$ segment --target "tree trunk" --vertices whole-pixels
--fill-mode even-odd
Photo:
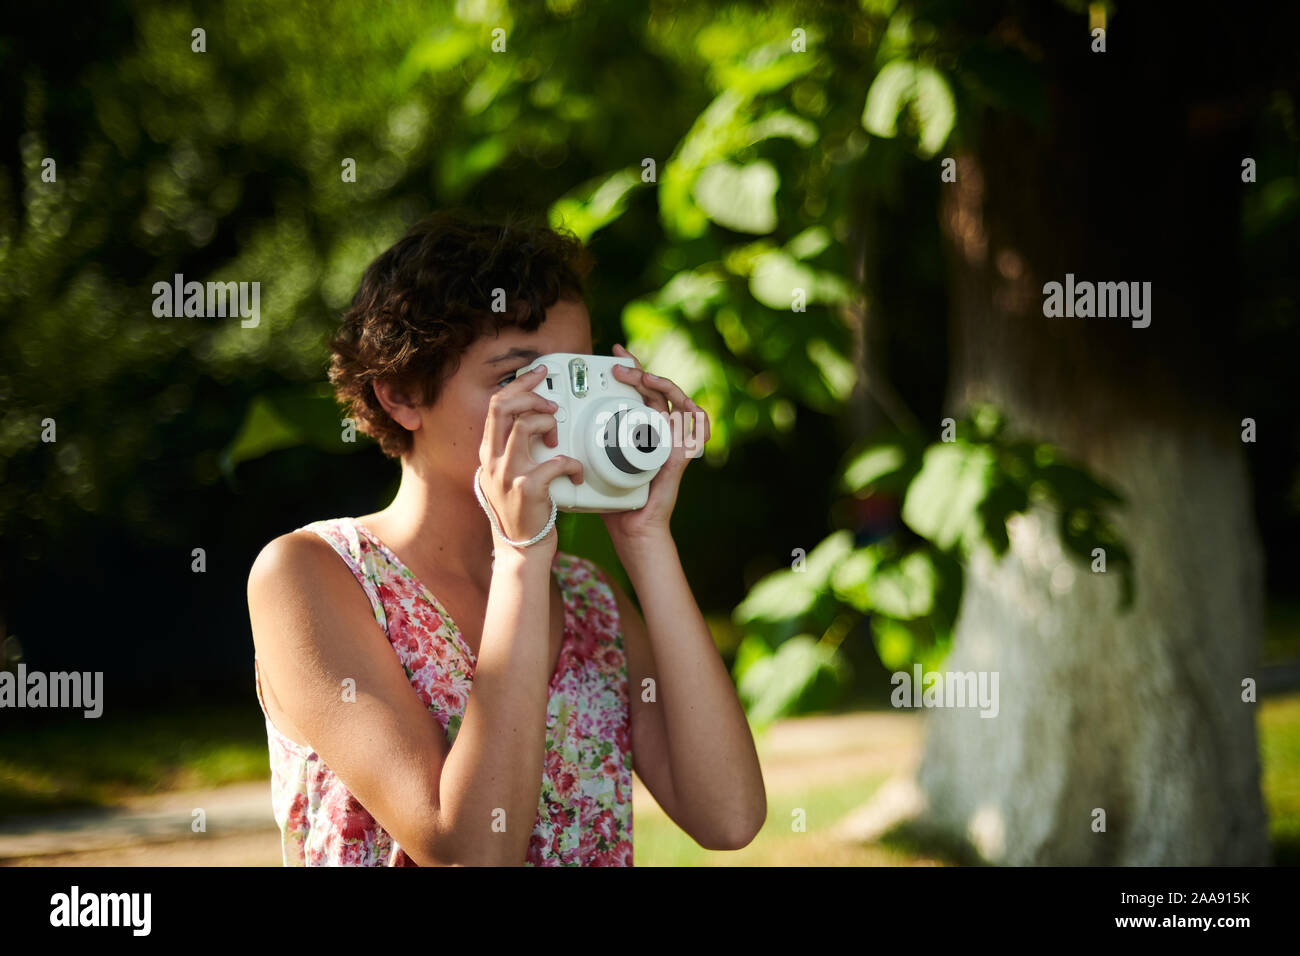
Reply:
[[[1089,464],[1130,496],[1121,532],[1138,545],[1137,605],[1130,613],[1118,613],[1115,583],[1063,556],[1052,517],[1038,513],[1014,523],[1011,552],[998,562],[985,551],[969,563],[959,624],[946,670],[998,672],[999,711],[991,720],[973,709],[933,709],[928,714],[926,748],[918,780],[928,806],[926,822],[970,842],[988,861],[1016,864],[1130,865],[1259,864],[1269,860],[1266,822],[1260,791],[1253,704],[1241,701],[1241,678],[1256,675],[1261,568],[1242,461],[1196,436],[1129,432],[1089,447]],[[1097,809],[1104,811],[1105,832],[1093,831]]]
[[[953,290],[951,412],[979,399],[997,403],[1014,433],[1052,442],[1127,498],[1114,520],[1134,556],[1137,606],[1122,613],[1117,579],[1064,556],[1053,517],[1041,509],[1013,523],[1011,551],[999,561],[986,551],[971,558],[948,670],[999,673],[1000,711],[990,720],[977,709],[931,709],[918,785],[924,809],[918,821],[970,844],[991,862],[1014,864],[1264,864],[1270,859],[1255,728],[1256,703],[1243,702],[1243,681],[1257,676],[1263,613],[1263,568],[1239,423],[1251,411],[1233,407],[1226,370],[1231,368],[1244,107],[1220,95],[1232,62],[1189,71],[1205,20],[1128,7],[1108,35],[1108,52],[1092,54],[1084,21],[1057,9],[1018,23],[1019,37],[1047,60],[1053,128],[1043,131],[1000,112],[984,115],[973,150],[958,157],[958,182],[945,186],[941,211]],[[1152,282],[1149,328],[1118,318],[1046,318],[1043,283],[1065,281],[1068,272],[1078,281]]]

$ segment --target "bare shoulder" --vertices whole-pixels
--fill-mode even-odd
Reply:
[[[313,532],[299,530],[279,536],[265,546],[253,562],[247,582],[247,599],[255,644],[260,654],[271,650],[269,644],[297,646],[315,645],[318,649],[348,640],[354,629],[374,620],[368,600],[349,568],[329,543]]]
[[[331,578],[338,577],[337,570],[351,576],[329,543],[318,535],[308,531],[298,530],[277,537],[262,548],[251,567],[248,582],[248,590],[250,601],[267,590],[296,583],[306,583],[316,579],[322,572]]]

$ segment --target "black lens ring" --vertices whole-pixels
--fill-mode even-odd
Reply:
[[[617,436],[621,417],[627,409],[620,409],[609,418],[606,427],[603,442],[608,457],[612,464],[621,471],[630,475],[638,475],[644,473],[643,469],[636,468],[627,459],[617,441]]]

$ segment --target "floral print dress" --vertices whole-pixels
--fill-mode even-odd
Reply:
[[[632,866],[632,768],[626,662],[615,599],[603,571],[589,560],[556,551],[552,567],[564,598],[564,634],[558,663],[549,685],[543,776],[538,811],[524,863],[533,866]],[[340,518],[304,526],[329,542],[358,579],[415,692],[453,744],[461,724],[472,685],[476,658],[445,609],[386,546],[353,518]],[[268,734],[273,814],[281,832],[284,865],[416,866],[409,856],[356,799],[314,751],[287,738],[274,726],[265,705],[255,656],[255,687]]]

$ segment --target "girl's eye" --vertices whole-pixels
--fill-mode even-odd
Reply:
[[[512,371],[496,383],[500,386],[507,385],[517,377],[517,371]]]

